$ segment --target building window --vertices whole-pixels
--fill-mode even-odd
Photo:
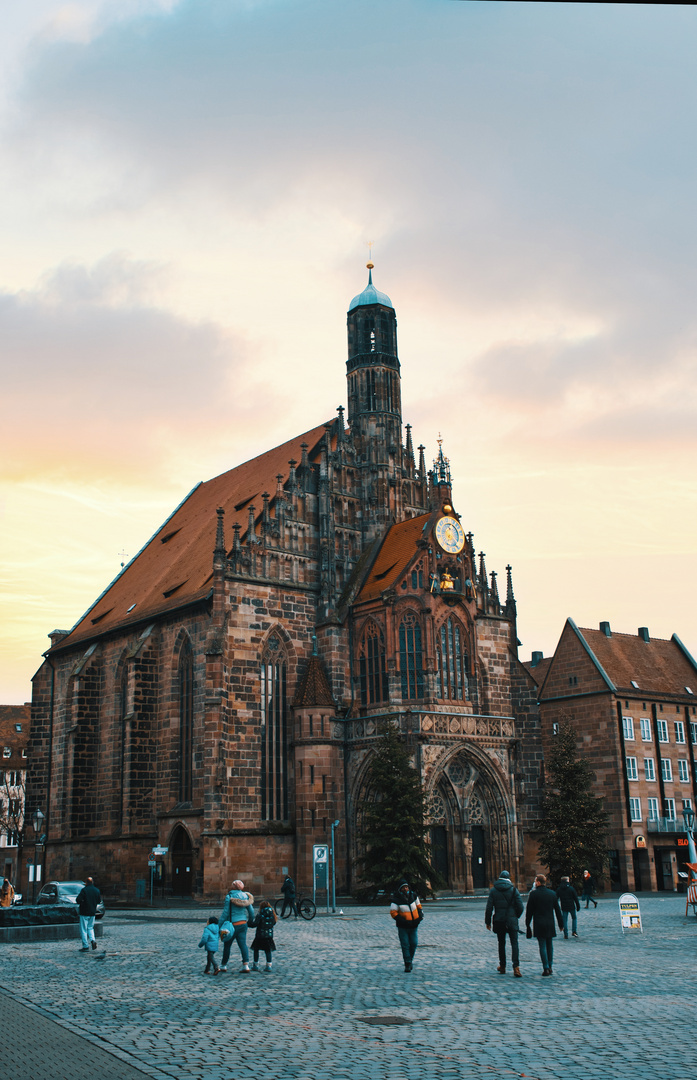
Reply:
[[[399,631],[400,665],[402,699],[417,699],[423,697],[424,683],[421,628],[418,618],[414,612],[408,612],[401,621]]]
[[[683,721],[675,721],[674,725],[675,729],[675,739],[676,743],[683,744],[685,743],[685,729]]]
[[[636,757],[626,757],[626,764],[627,776],[629,780],[638,780],[637,761]]]
[[[689,778],[688,763],[687,759],[678,759],[678,770],[679,778],[680,782],[685,783],[689,783]]]
[[[643,741],[652,742],[652,737],[650,720],[647,718],[641,718],[640,722],[641,732],[641,737]]]
[[[180,721],[179,734],[180,768],[180,777],[179,796],[180,802],[190,802],[192,798],[193,731],[193,716],[194,700],[193,677],[193,656],[188,642],[182,650],[179,660],[178,671],[179,717]]]
[[[664,817],[671,821],[676,821],[675,803],[674,799],[667,798],[663,800],[664,806]]]
[[[686,809],[691,809],[692,807],[692,799],[690,798],[686,798],[682,800],[682,806],[683,810]]]
[[[653,758],[644,758],[644,769],[646,782],[647,781],[655,782],[656,778],[655,767],[655,763]]]
[[[9,759],[12,755],[12,751],[11,747],[5,746],[4,745],[3,752],[3,758],[5,759]]]
[[[693,746],[697,746],[697,723],[691,721],[690,724],[691,734],[691,738]]]
[[[632,822],[642,822],[641,801],[639,798],[632,797],[630,800],[630,816]]]
[[[658,736],[658,741],[661,743],[669,743],[668,726],[668,722],[665,720],[657,720]]]
[[[388,700],[388,684],[387,680],[384,638],[377,625],[371,621],[364,630],[359,647],[359,666],[361,701],[363,707]]]
[[[438,677],[437,692],[439,697],[451,700],[462,700],[468,697],[467,661],[464,629],[458,621],[449,617],[441,626],[437,635],[436,646],[438,666]]]
[[[672,769],[672,763],[670,759],[665,759],[661,758],[661,769],[662,777],[665,782],[672,782],[673,778]]]
[[[658,798],[650,797],[648,800],[648,821],[655,821],[659,820],[659,802]]]
[[[634,723],[633,718],[624,716],[622,719],[623,725],[624,740],[634,741]]]
[[[288,818],[287,745],[287,698],[286,693],[287,669],[286,660],[281,640],[273,634],[267,643],[262,659],[261,672],[261,817],[265,820],[284,820]]]

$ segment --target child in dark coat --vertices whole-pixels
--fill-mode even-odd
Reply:
[[[255,938],[252,943],[253,957],[252,970],[259,970],[258,963],[260,950],[264,952],[266,957],[266,964],[264,971],[268,972],[272,971],[272,953],[276,948],[273,938],[273,929],[276,922],[276,917],[273,909],[268,901],[262,901],[257,914],[249,925],[256,928]]]
[[[215,917],[210,917],[205,928],[200,942],[198,947],[206,949],[207,964],[204,970],[204,974],[209,974],[211,967],[214,975],[218,975],[220,969],[216,963],[215,954],[217,951],[219,943],[219,936],[218,919]]]

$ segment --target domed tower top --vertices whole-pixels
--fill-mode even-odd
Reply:
[[[369,274],[367,287],[352,299],[347,315],[348,347],[347,373],[348,381],[348,419],[351,427],[370,417],[374,420],[379,416],[393,419],[397,428],[401,423],[400,366],[397,351],[396,316],[390,297],[375,288],[372,279],[373,261],[367,263]]]

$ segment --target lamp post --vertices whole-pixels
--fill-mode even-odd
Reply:
[[[684,808],[682,812],[688,843],[688,857],[689,863],[693,865],[697,864],[697,851],[695,847],[694,836],[693,831],[695,819],[695,813],[692,807],[690,806]],[[691,882],[697,881],[697,873],[694,869],[690,869]]]
[[[331,848],[332,870],[332,912],[334,913],[336,909],[336,891],[335,868],[335,850],[334,846],[335,840],[334,835],[334,831],[340,824],[340,820],[338,819],[331,824]]]
[[[34,851],[33,870],[32,893],[32,905],[35,901],[37,872],[37,849],[38,841],[45,816],[38,807],[32,815],[32,825],[34,832]]]

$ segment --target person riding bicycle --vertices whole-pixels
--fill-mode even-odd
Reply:
[[[286,908],[289,904],[296,920],[298,917],[298,906],[296,902],[296,889],[292,878],[287,875],[282,885],[281,890],[284,898],[281,913],[281,918],[285,917]]]

